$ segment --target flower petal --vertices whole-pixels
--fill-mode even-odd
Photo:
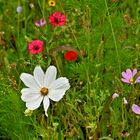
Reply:
[[[20,78],[26,86],[32,89],[39,90],[39,86],[33,76],[27,73],[22,73],[20,77]]]
[[[46,96],[45,95],[43,102],[43,106],[45,111],[45,115],[48,117],[47,111],[49,107],[50,103],[49,98]]]
[[[66,22],[66,16],[65,15],[61,15],[59,24],[60,26],[64,26]]]
[[[54,22],[54,17],[51,15],[48,17],[50,22]]]
[[[126,79],[121,78],[122,81],[126,83],[129,83],[130,85],[130,81]]]
[[[124,96],[123,98],[123,104],[126,105],[128,104],[128,102]]]
[[[44,73],[41,67],[40,66],[36,66],[33,73],[34,75],[35,80],[36,80],[40,87],[43,87],[44,85]]]
[[[125,79],[129,80],[131,78],[130,75],[126,74],[128,73],[122,72],[122,77]]]
[[[39,91],[33,91],[32,89],[28,88],[23,88],[21,91],[22,94],[21,99],[25,102],[31,102],[38,99],[41,95],[41,94],[37,92]]]
[[[136,114],[140,115],[140,107],[138,105],[134,104],[132,106],[132,111]]]
[[[70,88],[70,85],[68,79],[64,77],[61,77],[51,83],[49,87],[50,91],[52,89],[53,90],[58,89],[62,89],[66,90]]]
[[[35,24],[37,27],[40,27],[40,22],[38,21],[36,21]]]
[[[62,89],[58,89],[56,90],[51,90],[48,95],[48,97],[52,100],[57,102],[58,101],[63,97],[66,91],[67,90]]]
[[[66,17],[63,13],[60,18],[61,23],[62,22],[65,22],[66,21]]]
[[[40,105],[43,99],[43,96],[40,96],[39,98],[31,102],[26,102],[26,106],[29,110],[33,110],[37,109]]]
[[[115,93],[112,95],[113,100],[114,99],[116,98],[119,97],[119,94]]]
[[[133,78],[133,75],[131,70],[129,69],[127,69],[126,72],[127,76],[130,76],[128,77]]]
[[[45,74],[44,81],[44,85],[45,87],[49,87],[49,86],[56,78],[57,70],[55,66],[49,66],[49,68],[47,70]]]
[[[40,20],[40,25],[43,26],[47,23],[46,22],[44,18],[43,18],[41,19]]]
[[[60,18],[61,17],[61,13],[60,12],[57,12],[53,13],[53,16],[56,18]]]
[[[132,73],[133,77],[137,74],[137,69],[134,69]]]
[[[44,44],[42,40],[34,40],[31,42],[33,46],[40,46],[38,47],[43,46],[43,44]]]
[[[139,83],[140,81],[140,77],[139,75],[135,81],[135,83]]]

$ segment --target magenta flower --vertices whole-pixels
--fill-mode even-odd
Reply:
[[[132,110],[135,114],[140,115],[140,107],[138,105],[134,104],[132,106]]]
[[[61,12],[56,12],[52,14],[48,17],[50,22],[53,26],[64,26],[66,22],[66,16],[65,15],[60,13]]]
[[[137,73],[137,69],[135,69],[132,71],[129,69],[127,69],[126,72],[122,72],[122,76],[121,80],[125,83],[134,84],[140,82],[140,77],[139,75],[135,81],[134,78],[134,77]]]
[[[46,25],[46,22],[44,18],[41,18],[40,21],[36,21],[35,24],[37,27],[42,27]]]
[[[34,54],[41,53],[43,50],[43,43],[44,45],[43,41],[39,40],[34,40],[28,44],[28,50],[30,54]]]

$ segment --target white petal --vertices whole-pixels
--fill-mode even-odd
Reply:
[[[31,102],[26,102],[26,106],[29,110],[33,110],[37,109],[40,105],[43,99],[43,96],[40,96],[38,99]]]
[[[36,81],[32,75],[26,73],[22,73],[20,77],[20,78],[27,87],[37,90],[39,90],[39,86]]]
[[[46,96],[45,95],[43,102],[43,106],[45,111],[45,115],[48,117],[47,111],[49,107],[50,103],[49,98]]]
[[[51,90],[58,89],[62,89],[66,90],[70,88],[70,85],[68,79],[64,77],[61,77],[57,79],[58,80],[53,81],[49,87],[49,89],[53,89]]]
[[[47,96],[52,100],[57,102],[58,101],[63,97],[66,91],[66,90],[59,89],[57,90],[51,90]]]
[[[47,70],[45,74],[44,81],[44,86],[47,87],[52,83],[50,82],[53,82],[56,78],[57,70],[55,66],[50,66]]]
[[[123,98],[123,104],[126,105],[128,104],[128,102],[124,96]]]
[[[21,99],[25,102],[31,102],[38,99],[41,95],[38,91],[33,91],[32,89],[28,88],[23,88],[21,91],[22,94]]]
[[[34,75],[35,80],[36,80],[40,87],[43,87],[44,85],[44,73],[41,67],[40,66],[36,66],[33,73]]]

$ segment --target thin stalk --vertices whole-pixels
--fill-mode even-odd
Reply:
[[[71,26],[69,26],[69,30],[70,29],[73,36],[75,40],[77,46],[80,51],[80,46],[76,37]],[[59,0],[60,7],[62,10],[65,15],[65,12],[61,4],[61,0]]]
[[[117,58],[118,62],[119,70],[121,73],[121,69],[119,56],[118,49],[116,41],[116,39],[113,27],[110,15],[107,3],[107,1],[105,0],[105,4],[107,11],[109,21],[111,28],[111,30],[114,42],[116,53]]]
[[[123,124],[122,125],[122,130],[124,130],[125,126],[125,118],[124,114],[125,114],[123,101],[122,103],[122,120]]]
[[[20,41],[19,37],[20,31],[20,13],[17,13],[17,28],[16,26],[17,30],[17,35],[16,33],[17,37],[16,35],[17,39],[16,42],[16,46],[18,53],[19,58],[23,58],[23,57],[20,47]],[[18,6],[20,6],[20,1],[18,0]]]
[[[56,64],[56,65],[58,69],[59,74],[62,75],[62,73],[60,63],[58,58],[57,57],[59,56],[54,56],[54,57]]]

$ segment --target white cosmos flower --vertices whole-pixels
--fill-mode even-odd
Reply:
[[[23,88],[21,91],[22,95],[21,98],[26,104],[27,109],[32,110],[33,110],[37,109],[40,105],[43,100],[43,106],[45,111],[45,115],[48,116],[47,111],[49,107],[50,103],[50,99],[57,102],[58,101],[63,97],[66,91],[67,90],[71,87],[70,86],[68,79],[64,77],[61,77],[57,79],[56,80],[57,70],[55,66],[49,66],[45,74],[43,71],[41,67],[40,66],[36,66],[33,72],[33,76],[27,73],[22,73],[20,77],[20,78],[23,82],[27,88]]]

